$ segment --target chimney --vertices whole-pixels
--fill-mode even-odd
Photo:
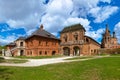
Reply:
[[[43,24],[40,25],[40,30],[43,30],[44,26],[43,28]]]

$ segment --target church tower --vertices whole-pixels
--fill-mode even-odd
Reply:
[[[103,34],[101,44],[101,48],[117,48],[118,44],[117,39],[114,31],[111,37],[111,35],[108,27],[109,27],[107,23],[105,33]]]
[[[107,23],[106,25],[106,29],[104,34],[103,35],[102,42],[101,43],[101,47],[104,48],[109,48],[111,43],[111,37],[110,32],[108,27],[109,27]]]

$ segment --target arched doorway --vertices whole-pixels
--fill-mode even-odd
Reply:
[[[66,47],[64,47],[63,50],[64,52],[62,53],[66,56],[69,56],[70,54],[70,48]]]
[[[20,50],[20,56],[23,56],[24,54],[24,50]]]
[[[79,56],[80,54],[80,48],[77,46],[76,45],[73,49],[74,51],[73,55],[75,56]]]
[[[52,55],[55,55],[56,53],[56,51],[52,51]]]

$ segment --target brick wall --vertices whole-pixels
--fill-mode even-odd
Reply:
[[[58,52],[59,48],[59,40],[55,39],[42,37],[41,37],[36,36],[32,37],[27,40],[26,41],[26,56],[42,56],[47,55],[45,56],[55,55],[59,54],[59,50]]]

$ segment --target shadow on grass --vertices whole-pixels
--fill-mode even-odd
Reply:
[[[10,80],[11,75],[12,77],[13,72],[6,68],[0,68],[0,80]]]

